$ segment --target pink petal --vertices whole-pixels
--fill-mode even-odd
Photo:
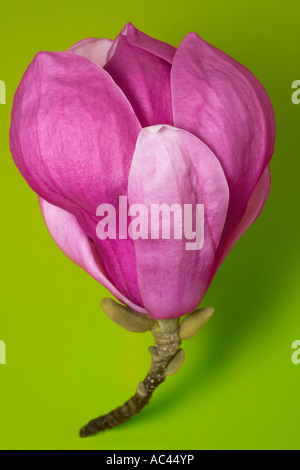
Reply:
[[[118,204],[118,196],[127,194],[128,176],[136,141],[140,126],[127,99],[104,69],[82,56],[66,52],[59,53],[39,53],[29,67],[16,93],[12,114],[11,137],[11,148],[14,159],[20,171],[29,184],[43,199],[70,212],[77,217],[78,222],[87,235],[98,245],[103,257],[103,265],[110,280],[127,298],[140,305],[140,298],[137,282],[134,248],[130,239],[117,243],[100,242],[96,236],[97,219],[96,214],[97,207],[103,203]]]
[[[164,42],[158,40],[149,36],[135,28],[133,24],[127,23],[123,29],[120,34],[126,36],[129,43],[133,46],[138,47],[154,55],[163,59],[171,64],[172,64],[176,50],[176,48]],[[112,57],[115,51],[117,43],[119,36],[118,36],[111,49],[109,53],[109,59]]]
[[[116,83],[123,91],[130,102],[142,126],[143,127],[154,124],[173,124],[170,78],[171,66],[169,62],[161,58],[162,52],[159,56],[155,53],[164,51],[166,46],[160,46],[160,42],[147,37],[133,27],[129,23],[116,39],[108,55],[108,61],[104,68],[109,73]]]
[[[185,131],[167,126],[154,126],[142,130],[138,138],[129,178],[128,196],[130,204],[142,203],[147,207],[150,214],[152,204],[167,204],[171,206],[176,203],[181,205],[188,204],[204,204],[205,224],[205,235],[203,249],[191,251],[186,250],[186,239],[152,239],[140,239],[134,240],[135,247],[139,287],[144,306],[154,318],[168,318],[184,315],[197,307],[205,293],[215,261],[215,252],[218,246],[226,218],[229,196],[228,186],[221,165],[207,146],[194,136]],[[145,214],[144,221],[148,219]]]
[[[181,43],[174,58],[172,70],[172,85],[174,116],[174,122],[176,126],[188,130],[205,142],[214,153],[222,164],[230,189],[230,201],[228,215],[224,232],[224,241],[235,228],[243,216],[249,199],[273,153],[275,134],[275,124],[274,115],[271,103],[267,94],[263,87],[249,70],[221,51],[207,43],[194,33],[190,33]]]
[[[267,166],[252,194],[248,202],[246,210],[244,215],[240,222],[236,228],[230,235],[224,245],[220,246],[218,254],[219,259],[217,263],[216,272],[234,245],[238,240],[242,236],[255,220],[259,217],[268,198],[269,193],[270,189],[271,179],[269,166]]]
[[[140,313],[147,313],[147,311],[134,304],[128,299],[121,294],[109,280],[106,275],[103,267],[95,255],[94,245],[89,239],[79,225],[75,216],[64,210],[50,204],[41,198],[39,198],[40,207],[46,224],[52,237],[61,250],[76,264],[82,268],[92,276],[97,281],[110,291],[117,299]]]
[[[107,62],[107,55],[110,48],[113,42],[112,40],[104,38],[99,39],[95,38],[89,38],[78,42],[68,49],[68,51],[83,56],[99,65],[100,67],[104,67]]]

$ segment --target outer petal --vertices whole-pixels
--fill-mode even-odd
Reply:
[[[173,124],[170,78],[171,67],[170,63],[161,57],[166,55],[170,56],[170,52],[166,54],[167,45],[148,37],[142,33],[135,29],[133,25],[128,24],[116,39],[108,55],[108,62],[104,68],[112,77],[117,84],[123,91],[129,100],[140,122],[143,127],[156,124]]]
[[[95,38],[89,38],[78,42],[68,49],[68,51],[83,56],[99,65],[100,67],[104,67],[107,62],[107,55],[110,48],[113,43],[113,41],[109,39],[103,38],[99,39]]]
[[[172,238],[168,240],[156,239],[136,239],[135,244],[139,286],[144,306],[154,318],[166,318],[184,315],[196,308],[205,293],[214,266],[215,254],[225,222],[229,197],[228,186],[221,166],[212,152],[199,139],[185,131],[166,126],[154,126],[142,130],[138,139],[129,177],[128,195],[130,204],[143,203],[151,214],[151,204],[167,204],[171,206],[175,203],[180,204],[183,209],[183,204],[204,204],[205,223],[204,244],[201,250],[190,251],[186,250],[186,240]]]
[[[14,159],[20,171],[31,187],[45,200],[74,214],[87,235],[97,243],[103,256],[103,264],[108,277],[125,296],[136,303],[141,304],[137,284],[136,269],[133,243],[130,239],[117,243],[100,242],[96,237],[96,211],[99,204],[106,203],[118,205],[118,195],[126,195],[129,170],[137,136],[140,130],[140,126],[127,99],[108,74],[96,64],[79,55],[66,53],[39,53],[28,69],[16,93],[12,114],[11,137],[11,148]]]
[[[118,299],[135,310],[140,313],[147,313],[147,311],[134,304],[128,299],[121,294],[109,280],[106,275],[103,267],[95,254],[94,245],[86,235],[78,223],[76,217],[64,210],[50,204],[41,198],[39,198],[39,202],[44,219],[49,231],[59,248],[75,263],[86,271],[96,280],[105,287]]]
[[[216,270],[218,269],[234,245],[238,240],[242,236],[255,220],[259,217],[268,198],[269,193],[270,189],[271,179],[269,166],[267,166],[251,196],[248,202],[246,210],[244,215],[242,219],[234,231],[230,235],[227,240],[226,243],[220,246],[218,252],[218,257],[217,261]]]
[[[207,43],[194,33],[190,33],[181,43],[174,58],[172,72],[172,85],[174,116],[174,122],[176,126],[186,129],[196,135],[210,147],[222,164],[230,189],[230,202],[228,216],[224,233],[224,241],[240,221],[245,211],[249,199],[273,153],[275,134],[275,122],[272,106],[267,94],[262,86],[249,70],[221,51]]]

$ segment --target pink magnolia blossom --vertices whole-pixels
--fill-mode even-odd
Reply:
[[[218,268],[234,244],[260,214],[269,193],[270,183],[269,162],[273,152],[275,133],[275,122],[271,103],[265,90],[249,70],[193,33],[187,35],[177,49],[148,36],[128,23],[114,41],[107,39],[86,39],[76,44],[66,52],[39,52],[28,68],[16,93],[12,112],[11,149],[16,165],[32,189],[38,194],[44,219],[53,238],[64,253],[110,291],[119,300],[140,313],[149,313],[154,318],[169,318],[181,316],[195,309],[200,303]],[[108,203],[117,208],[120,195],[127,195],[129,203],[203,203],[205,208],[205,240],[203,248],[197,251],[185,251],[185,240],[99,239],[96,235],[97,218],[96,211],[99,204]]]

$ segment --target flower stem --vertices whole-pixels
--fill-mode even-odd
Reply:
[[[152,358],[150,370],[144,381],[139,384],[135,395],[125,402],[122,406],[115,409],[109,413],[94,420],[81,429],[80,436],[83,438],[93,435],[105,430],[111,429],[129,420],[135,415],[142,411],[145,406],[149,403],[153,393],[160,384],[165,381],[167,375],[170,375],[176,372],[183,362],[183,351],[179,350],[181,343],[179,332],[179,319],[169,319],[165,320],[157,320],[151,330],[153,334],[155,342],[155,346],[149,348]]]

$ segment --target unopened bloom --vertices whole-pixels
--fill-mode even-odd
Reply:
[[[269,194],[270,181],[269,162],[273,152],[275,133],[275,124],[272,105],[263,87],[246,68],[193,33],[187,35],[177,49],[144,34],[128,24],[114,41],[106,39],[86,39],[76,44],[66,52],[40,52],[34,59],[25,74],[15,96],[11,128],[11,150],[17,166],[32,189],[38,194],[44,219],[55,241],[68,257],[84,269],[121,301],[140,313],[149,313],[154,318],[169,318],[181,316],[195,309],[201,301],[218,268],[234,244],[259,215]],[[95,215],[100,204],[110,204],[117,208],[120,196],[127,196],[129,204],[204,204],[205,225],[204,244],[201,250],[187,251],[184,239],[99,239],[95,233],[99,219]]]

